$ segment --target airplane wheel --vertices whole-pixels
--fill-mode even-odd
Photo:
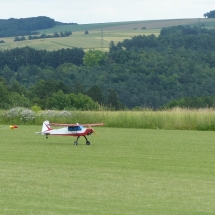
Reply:
[[[78,142],[76,141],[75,140],[74,145],[78,145]]]
[[[90,142],[88,141],[86,141],[86,145],[90,145]]]

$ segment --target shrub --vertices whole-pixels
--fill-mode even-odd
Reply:
[[[36,105],[35,105],[31,107],[31,110],[35,112],[40,112],[41,111],[41,107]]]
[[[3,112],[3,121],[5,122],[22,123],[27,123],[31,122],[32,123],[34,121],[35,117],[35,113],[31,110],[21,107],[15,107],[17,108],[13,108],[7,111]]]

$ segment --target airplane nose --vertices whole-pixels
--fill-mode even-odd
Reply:
[[[88,128],[88,135],[92,134],[94,131],[94,130],[90,128],[89,130]]]

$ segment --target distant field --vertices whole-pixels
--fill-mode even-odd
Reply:
[[[80,138],[79,146],[73,146],[74,137],[50,137],[46,140],[44,136],[37,135],[33,132],[41,130],[41,126],[20,126],[15,130],[9,130],[9,125],[0,125],[1,134],[0,179],[0,214],[62,214],[97,215],[116,214],[120,215],[155,214],[163,215],[182,214],[214,214],[215,208],[215,194],[215,166],[214,157],[215,151],[214,132],[185,131],[107,128],[96,128],[98,135],[90,135],[91,146],[85,145],[84,138]]]
[[[14,37],[12,38],[0,38],[0,40],[4,40],[5,42],[4,44],[0,44],[0,50],[12,49],[13,48],[19,47],[19,48],[27,46],[37,49],[45,49],[51,51],[60,49],[64,48],[68,48],[77,47],[85,49],[83,50],[96,49],[104,49],[108,50],[111,41],[114,41],[116,45],[119,42],[124,40],[125,39],[132,39],[130,38],[136,35],[149,35],[153,34],[158,35],[160,31],[158,30],[142,30],[140,31],[136,30],[130,31],[132,30],[124,31],[126,30],[116,31],[104,31],[92,30],[91,32],[90,30],[88,35],[85,35],[84,31],[82,32],[74,32],[72,36],[68,37],[58,38],[53,38],[33,40],[28,40],[24,41],[14,42]]]
[[[53,30],[59,32],[57,31],[71,30],[72,32],[90,30],[94,30],[103,29],[104,31],[115,30],[134,30],[135,28],[139,30],[145,27],[148,29],[160,29],[166,27],[174,26],[179,25],[193,25],[204,24],[205,26],[206,27],[210,25],[214,27],[215,27],[215,18],[213,19],[199,18],[196,18],[192,19],[178,19],[158,20],[152,20],[138,21],[122,22],[102,23],[87,24],[77,25],[72,25],[56,26],[55,28],[43,30],[39,32],[44,33],[53,33]]]
[[[101,23],[88,24],[76,25],[63,25],[57,26],[53,28],[44,30],[40,30],[39,29],[40,33],[52,34],[55,32],[68,31],[72,31],[73,35],[67,38],[63,38],[41,39],[37,40],[14,42],[15,37],[9,38],[0,38],[0,40],[4,40],[6,42],[0,45],[0,50],[12,49],[18,47],[23,47],[28,46],[37,49],[45,49],[50,51],[57,50],[64,48],[78,47],[82,48],[86,51],[90,49],[98,49],[102,50],[107,51],[112,40],[115,44],[126,39],[130,39],[134,36],[139,35],[149,35],[153,34],[157,36],[159,35],[160,31],[163,27],[166,27],[178,25],[192,25],[192,26],[201,24],[209,28],[215,28],[215,19],[206,19],[202,18],[200,19],[186,19],[164,20],[151,20],[131,22]],[[85,30],[89,30],[89,34],[85,35]],[[28,37],[26,35],[26,40]],[[141,29],[144,27],[145,29]]]

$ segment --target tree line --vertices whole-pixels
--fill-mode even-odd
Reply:
[[[11,70],[15,72],[21,67],[33,65],[38,66],[42,68],[46,66],[49,66],[55,68],[65,63],[72,63],[75,65],[79,66],[83,64],[83,57],[85,53],[83,49],[79,48],[63,49],[55,51],[50,52],[46,50],[38,50],[31,48],[27,46],[28,47],[21,48],[17,48],[9,50],[0,51],[0,66],[1,70],[5,66],[7,65]]]
[[[63,31],[59,32],[61,33],[55,32],[51,35],[50,34],[48,35],[44,33],[38,36],[34,35],[30,35],[28,36],[28,40],[43,39],[47,38],[51,38],[66,37],[68,37],[73,34],[71,33],[73,32],[69,31],[61,32]],[[26,40],[26,37],[24,36],[20,37],[16,36],[14,40],[15,42],[20,41]]]
[[[37,50],[28,47],[9,50],[0,52],[0,75],[2,78],[2,88],[5,88],[7,92],[15,92],[29,100],[32,105],[36,104],[44,108],[73,108],[71,107],[80,108],[80,106],[75,106],[70,98],[78,94],[81,101],[82,95],[90,98],[99,105],[115,109],[136,108],[136,107],[158,109],[164,107],[172,107],[175,105],[185,106],[187,104],[200,104],[206,107],[214,107],[215,84],[215,36],[213,28],[209,30],[195,26],[177,26],[162,29],[160,36],[151,35],[147,36],[141,35],[117,43],[111,42],[109,48],[109,52],[103,52],[99,50],[90,50],[85,53],[81,48],[66,49],[50,52],[43,50]],[[56,102],[57,98],[62,98],[66,96],[64,105],[60,107],[55,106],[61,102]],[[5,98],[0,104],[8,103]],[[194,98],[204,98],[199,102]],[[55,98],[55,102],[50,99]]]

